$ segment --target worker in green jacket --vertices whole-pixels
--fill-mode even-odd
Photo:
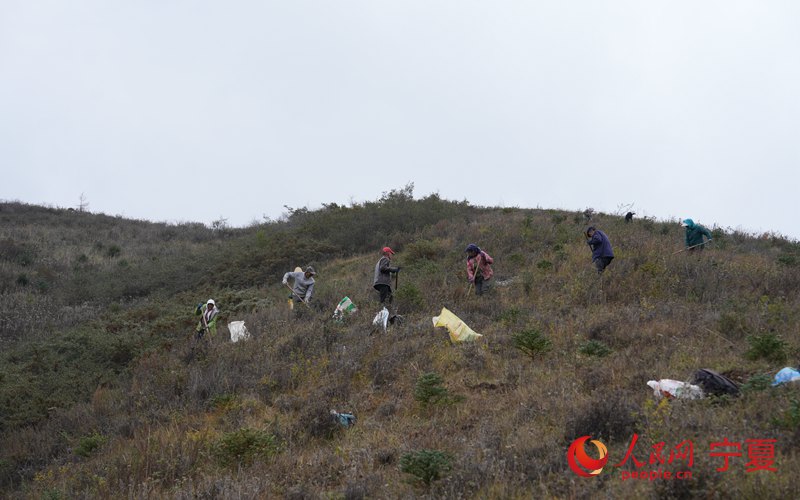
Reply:
[[[685,244],[686,250],[691,251],[698,250],[703,251],[706,242],[712,240],[712,233],[705,227],[696,223],[691,219],[688,218],[683,220],[681,224],[685,227]],[[704,242],[704,235],[708,239]]]
[[[213,299],[209,299],[205,304],[198,304],[195,311],[195,315],[200,315],[201,317],[196,328],[196,332],[195,339],[200,340],[204,337],[205,333],[208,333],[211,339],[216,333],[216,322],[220,311],[217,307]]]

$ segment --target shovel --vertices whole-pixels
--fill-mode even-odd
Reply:
[[[703,245],[708,244],[714,240],[710,239],[706,241],[705,242],[694,245],[683,249],[673,253],[672,255],[675,255],[682,252],[698,247]]]
[[[473,273],[473,281],[470,282],[467,292],[465,297],[469,297],[471,291],[474,284],[474,280],[477,276],[478,271],[479,273],[478,258],[480,256],[476,256],[474,272]]]
[[[284,285],[291,290],[293,295],[297,297],[307,308],[311,309],[308,303],[299,296],[292,288],[292,287],[287,284]]]

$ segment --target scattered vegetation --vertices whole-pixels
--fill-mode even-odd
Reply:
[[[621,216],[591,212],[592,222],[609,235],[619,256],[600,279],[592,268],[582,233],[587,217],[583,212],[481,208],[432,196],[415,199],[410,185],[366,203],[324,206],[320,211],[289,207],[284,217],[243,228],[229,228],[222,216],[214,225],[149,223],[83,211],[0,203],[0,489],[7,498],[381,498],[700,497],[796,497],[791,477],[799,475],[797,384],[770,387],[775,371],[798,362],[800,321],[800,268],[796,241],[714,228],[715,244],[701,254],[671,253],[682,248],[682,229],[675,223],[636,218],[627,225]],[[587,434],[605,442],[614,461],[621,459],[636,432],[638,460],[647,460],[652,444],[695,441],[694,481],[617,481],[610,472],[583,482],[571,474],[564,456],[573,439]],[[777,473],[719,474],[706,452],[710,440],[776,439]],[[655,401],[645,381],[660,378],[687,379],[699,368],[712,368],[743,384],[742,398]],[[372,332],[371,319],[379,308],[370,280],[380,246],[392,246],[402,270],[392,310],[405,318],[386,332]],[[287,314],[287,290],[279,282],[284,271],[312,263],[319,272],[313,307],[297,320]],[[463,248],[474,241],[495,257],[493,288],[484,298],[467,293]],[[221,305],[219,332],[201,356],[189,357],[195,305],[212,297]],[[473,344],[451,344],[445,332],[431,328],[431,318],[445,305],[484,337]],[[329,318],[335,305],[347,295],[360,310],[338,324]],[[228,341],[227,322],[244,320],[253,337],[235,344]],[[330,410],[355,413],[359,425],[346,428],[332,419]]]

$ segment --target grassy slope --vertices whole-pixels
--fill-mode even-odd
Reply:
[[[794,493],[791,479],[800,472],[797,387],[749,391],[740,400],[707,400],[654,405],[646,381],[655,378],[687,379],[700,367],[716,369],[742,381],[796,362],[798,351],[798,247],[783,239],[716,233],[716,248],[701,255],[672,254],[683,240],[680,227],[646,221],[624,224],[620,218],[600,215],[595,222],[610,235],[618,257],[602,280],[593,273],[581,235],[582,215],[544,210],[480,209],[433,199],[410,201],[410,192],[392,192],[380,201],[353,208],[329,207],[319,212],[298,211],[286,222],[220,233],[194,225],[170,226],[15,205],[2,205],[3,229],[0,268],[5,284],[2,331],[6,347],[0,368],[1,478],[6,491],[32,497],[129,496],[257,496],[432,497],[677,496],[688,494],[787,497]],[[693,481],[621,482],[613,466],[596,479],[577,478],[567,467],[564,453],[571,440],[588,433],[607,443],[614,463],[620,460],[634,431],[638,433],[637,457],[647,457],[650,444],[665,441],[669,447],[691,438],[696,446]],[[407,322],[385,334],[369,335],[371,317],[377,309],[369,282],[377,255],[370,250],[387,243],[397,247],[401,271],[397,305]],[[185,362],[192,306],[211,295],[223,306],[223,320],[244,319],[255,337],[243,345],[226,342],[224,327],[207,357]],[[777,438],[778,474],[744,474],[744,462],[734,462],[731,473],[717,473],[708,453],[708,443],[724,438],[740,442],[752,438]],[[315,314],[303,321],[288,321],[280,273],[311,261],[319,271]],[[515,280],[481,300],[465,296],[463,247],[474,240],[496,258],[496,281]],[[397,467],[402,454],[420,449],[438,449],[453,455],[453,471],[427,488],[411,482]],[[430,318],[445,305],[485,337],[479,344],[450,345],[445,331],[432,329]],[[449,391],[463,398],[454,404],[425,406],[414,399],[415,381],[427,371],[441,374]],[[513,347],[513,334],[537,329],[552,342],[552,349],[532,359]],[[754,336],[773,332],[787,345],[764,349],[775,359],[746,357]],[[335,303],[346,294],[362,309],[342,325],[328,320]],[[346,432],[326,419],[329,408],[356,412],[359,424]],[[603,343],[613,351],[603,358],[581,353],[589,340]]]

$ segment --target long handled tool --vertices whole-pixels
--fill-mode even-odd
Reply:
[[[208,324],[206,320],[205,315],[204,313],[201,314],[201,318],[204,328],[204,335],[209,335],[209,339],[210,337],[210,336]]]
[[[195,350],[197,346],[198,342],[200,342],[202,338],[208,335],[209,341],[210,343],[210,335],[208,325],[206,321],[204,313],[201,313],[201,322],[203,326],[203,333],[202,337],[198,337],[198,332],[194,333],[189,354],[187,358],[187,362],[193,360],[195,355]]]
[[[683,249],[673,253],[672,255],[675,255],[682,252],[710,243],[714,239],[710,239],[706,241],[705,242],[694,245]]]
[[[470,283],[466,294],[466,298],[470,295],[472,288],[474,284],[474,280],[477,278],[477,274],[479,271],[478,257],[481,255],[477,255],[475,261],[475,266],[473,270],[473,279]]]
[[[311,309],[308,303],[294,291],[290,285],[287,284],[289,283],[284,283],[286,287],[290,289],[291,290],[293,295],[297,297],[307,308]]]

